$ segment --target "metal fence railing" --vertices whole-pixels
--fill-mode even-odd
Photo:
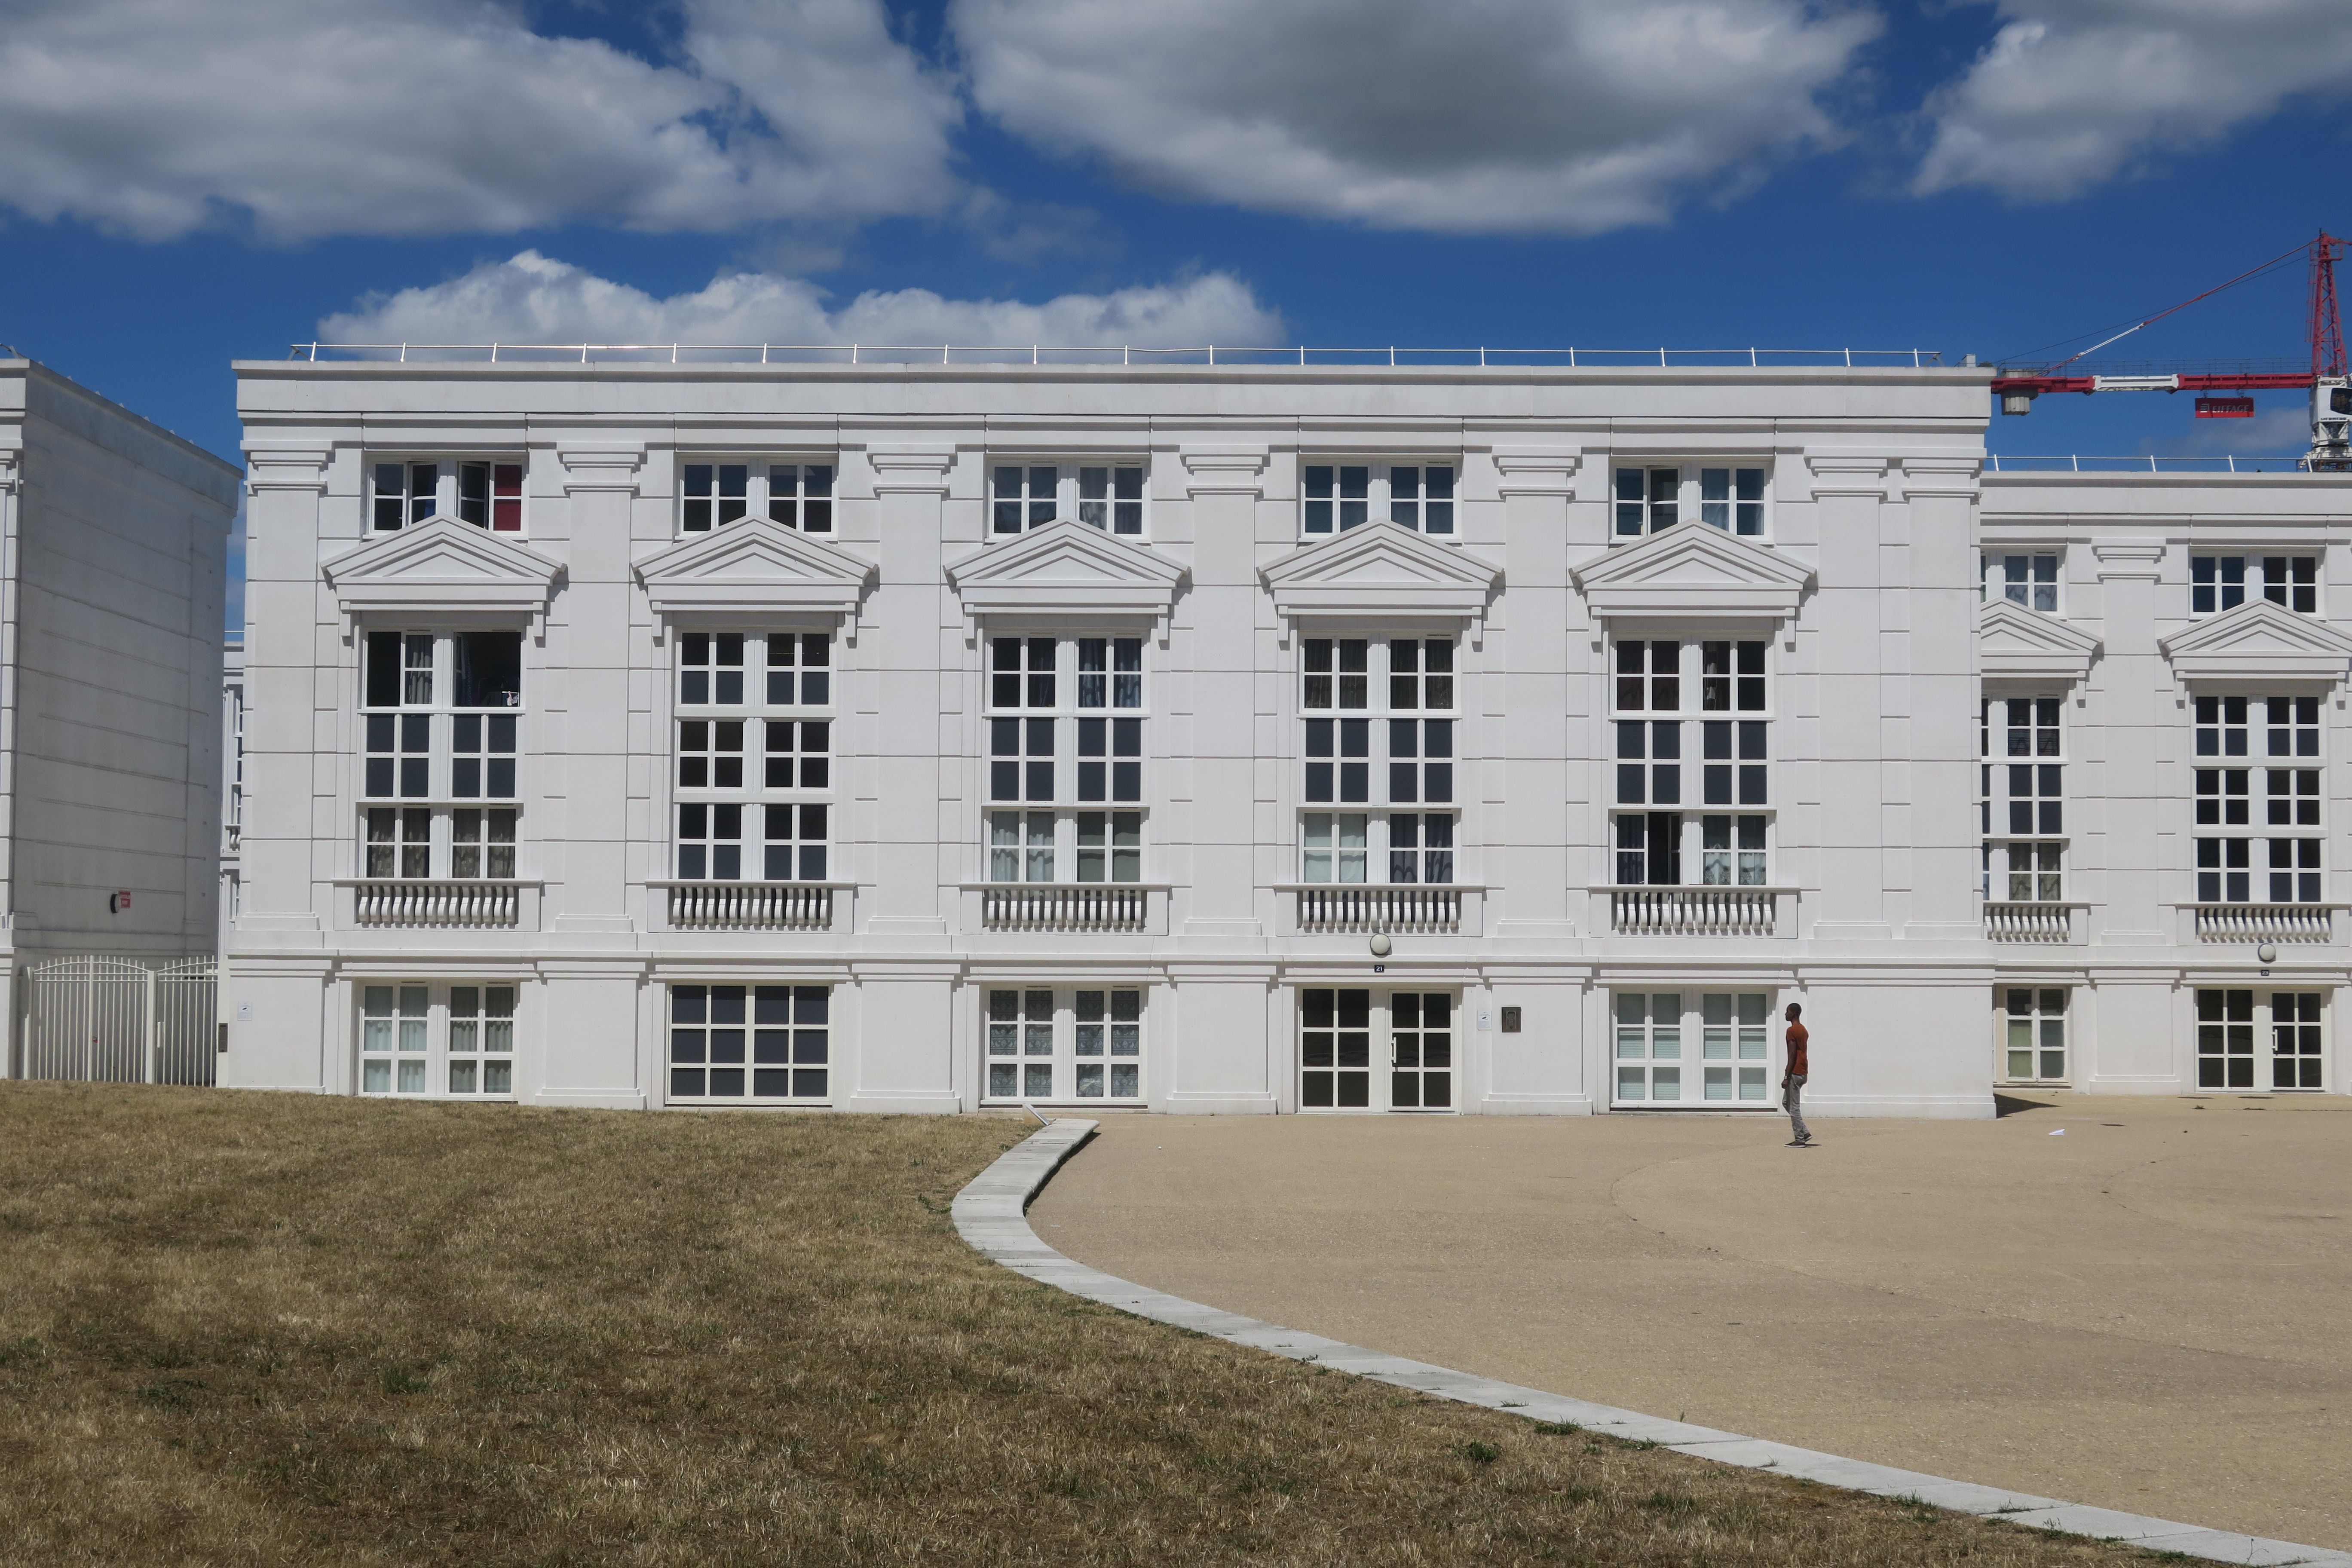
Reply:
[[[1992,454],[1986,457],[1986,473],[2039,473],[2060,472],[2094,473],[2273,473],[2304,471],[2306,460],[2299,457],[2241,457],[2229,455],[2208,457],[2008,456]]]
[[[20,976],[24,990],[19,1038],[10,1077],[86,1081],[212,1085],[215,1076],[217,1026],[217,962],[209,956],[156,963],[106,955],[77,955],[29,966]]]
[[[1940,352],[1917,349],[1578,349],[1250,346],[767,344],[342,343],[313,342],[291,343],[289,358],[302,361],[383,361],[394,363],[590,363],[598,362],[692,363],[1165,364],[1339,366],[1536,368],[1772,368],[1796,366],[1928,368],[1944,365]]]

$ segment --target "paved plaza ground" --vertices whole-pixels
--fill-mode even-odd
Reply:
[[[2044,1095],[1995,1121],[1817,1121],[1818,1149],[1789,1150],[1785,1119],[1713,1116],[1276,1118],[1109,1117],[1030,1210],[1038,1236],[1083,1263],[1197,1300],[1363,1345],[1536,1387],[1864,1459],[2117,1510],[2352,1550],[2352,1098],[2169,1099]]]

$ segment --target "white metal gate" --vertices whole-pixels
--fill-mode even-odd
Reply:
[[[57,959],[25,970],[20,1055],[16,1076],[28,1079],[205,1085],[215,1082],[217,963],[209,955],[154,964],[136,960],[99,954]]]

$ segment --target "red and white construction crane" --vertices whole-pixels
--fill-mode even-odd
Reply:
[[[2059,363],[2032,369],[2000,367],[1990,384],[2005,415],[2025,415],[2042,394],[2121,391],[2196,392],[2198,418],[2252,416],[2254,390],[2310,390],[2312,446],[2303,466],[2315,471],[2352,471],[2352,379],[2348,379],[2334,268],[2347,243],[2323,231],[2317,237],[2256,268],[2146,319]],[[2310,370],[2282,367],[2126,374],[2065,374],[2066,368],[2102,348],[2224,289],[2273,268],[2307,251],[2310,258],[2309,314]]]

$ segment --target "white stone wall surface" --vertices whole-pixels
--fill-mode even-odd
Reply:
[[[2216,941],[2186,893],[2189,719],[2158,668],[2191,530],[2274,540],[2328,535],[2340,575],[2346,480],[2324,474],[2069,484],[1982,475],[1987,373],[1972,369],[1641,369],[243,362],[236,367],[251,469],[243,910],[230,937],[228,1082],[369,1093],[369,995],[424,997],[415,1093],[440,1094],[446,1012],[488,985],[514,995],[511,1094],[547,1104],[711,1104],[684,1091],[672,1014],[696,986],[827,988],[823,1089],[740,1101],[945,1112],[1013,1100],[1216,1113],[1316,1110],[1308,1019],[1319,995],[1368,995],[1366,1110],[1424,1094],[1472,1113],[1775,1110],[1783,1006],[1801,1003],[1815,1040],[1807,1108],[1827,1115],[1988,1116],[2011,1075],[2000,982],[2067,991],[2065,1079],[2079,1087],[2174,1090],[2193,1082],[2200,979],[2248,973],[2253,943]],[[523,634],[517,867],[507,886],[414,898],[365,873],[362,679],[369,632]],[[677,883],[681,638],[719,630],[832,636],[828,876],[754,906]],[[991,644],[1018,637],[1139,639],[1145,670],[1141,870],[1124,887],[1077,884],[1068,824],[1050,886],[993,880]],[[1309,641],[1450,638],[1455,663],[1452,884],[1395,887],[1377,852],[1364,885],[1307,881]],[[1618,887],[1621,740],[1612,647],[1676,642],[1694,687],[1706,642],[1766,647],[1769,846],[1760,883],[1702,881],[1699,698],[1687,697],[1680,885]],[[1981,822],[1979,700],[2013,689],[2070,701],[2068,898],[2024,921],[2033,942],[1990,934]],[[745,519],[701,534],[683,529],[689,464],[835,468],[830,532]],[[1073,519],[996,533],[992,471],[1127,464],[1143,469],[1142,526],[1125,535]],[[1454,469],[1452,533],[1372,520],[1323,535],[1305,531],[1310,468]],[[1675,468],[1695,514],[1702,468],[1761,473],[1760,526],[1618,533],[1614,475]],[[415,514],[374,527],[379,464],[518,466],[516,528]],[[1139,996],[1137,1094],[1081,1097],[1085,996]],[[1988,616],[1980,555],[2012,540],[2063,551],[2065,605]],[[1030,1093],[1024,1013],[991,1047],[991,996],[1045,994],[1051,1090]],[[1640,1036],[1645,1099],[1624,1097],[1627,998],[1680,1022]],[[2261,685],[2275,627],[2247,644],[2180,654]],[[2294,677],[2341,713],[2324,615]],[[2281,963],[2307,967],[2342,951],[2333,927]]]

